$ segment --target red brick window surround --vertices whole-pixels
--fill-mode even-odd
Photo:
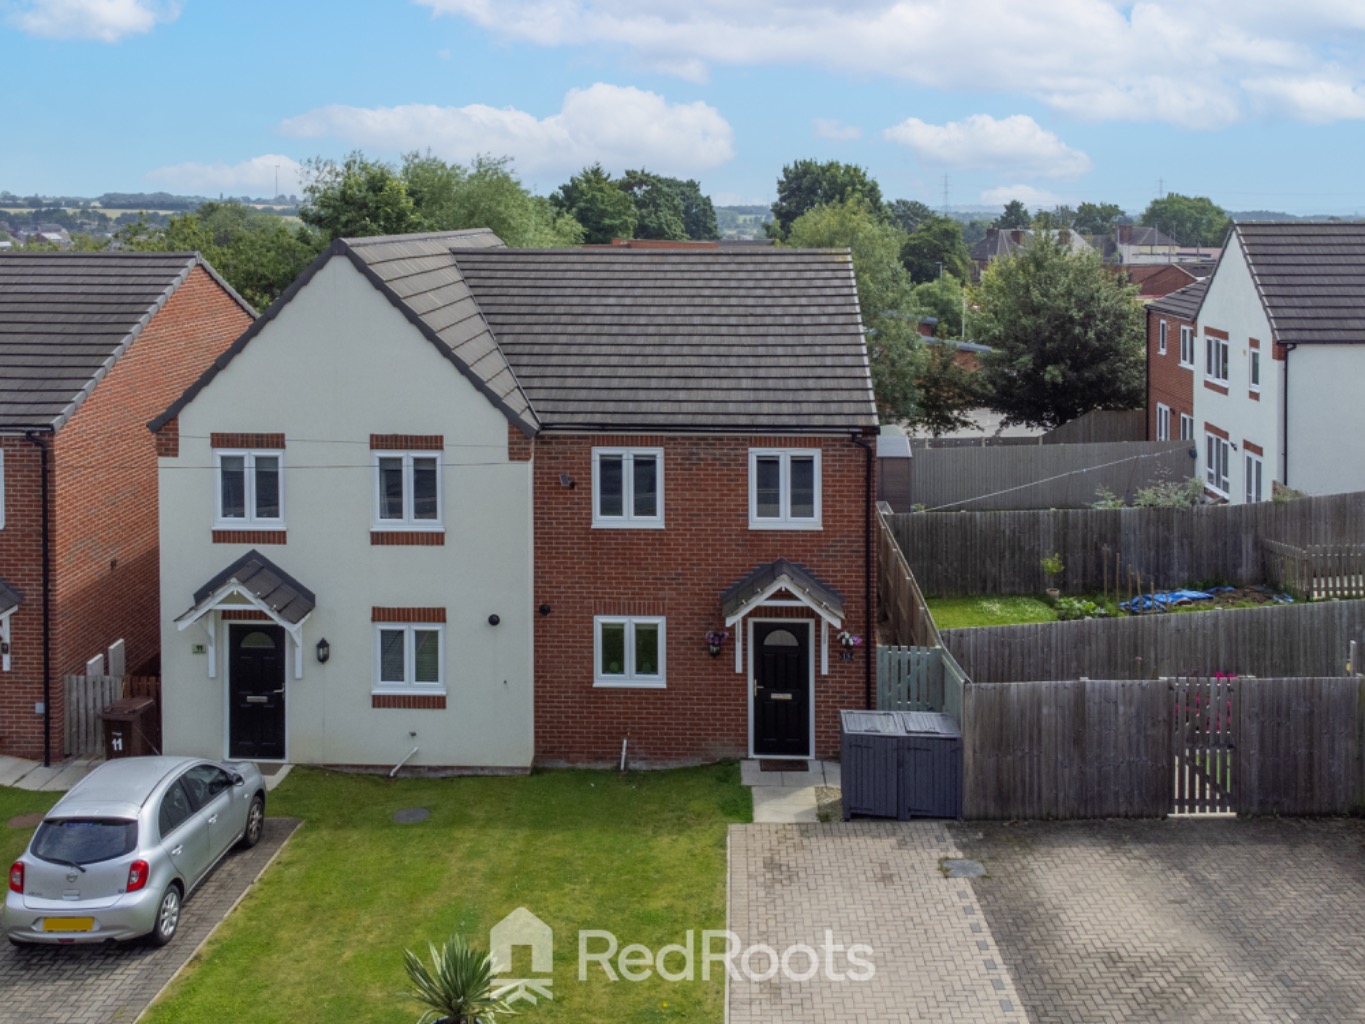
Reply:
[[[375,530],[370,532],[370,541],[372,546],[445,546],[445,533],[427,532],[410,532]]]
[[[376,451],[440,451],[444,449],[443,435],[383,434],[370,434],[370,449]]]
[[[212,543],[221,544],[281,545],[287,543],[287,532],[283,530],[265,530],[213,529],[212,534]]]
[[[285,435],[281,433],[238,433],[212,432],[210,436],[211,448],[281,450],[286,448]]]
[[[447,620],[445,607],[377,607],[372,607],[372,623],[445,623]]]
[[[372,709],[403,709],[444,710],[447,705],[446,694],[417,695],[413,694],[371,693]]]

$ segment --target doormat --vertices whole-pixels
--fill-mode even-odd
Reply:
[[[759,760],[760,772],[793,772],[797,771],[804,772],[809,770],[809,762],[802,760]]]

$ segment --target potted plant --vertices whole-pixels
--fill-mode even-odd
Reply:
[[[1055,552],[1041,559],[1041,565],[1046,581],[1046,593],[1050,601],[1055,604],[1060,595],[1060,589],[1056,586],[1057,578],[1064,572],[1064,566],[1059,553]]]
[[[712,657],[718,656],[730,636],[729,631],[719,630],[710,630],[705,635],[705,640],[708,646],[709,652]]]
[[[409,950],[404,950],[404,966],[413,987],[405,996],[428,1006],[417,1024],[490,1024],[498,1015],[513,1013],[505,1001],[495,996],[494,968],[491,957],[476,947],[469,945],[460,934],[454,934],[440,949],[429,943],[430,967]]]

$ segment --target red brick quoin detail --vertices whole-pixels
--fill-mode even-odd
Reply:
[[[213,432],[210,436],[211,448],[250,449],[282,449],[286,447],[284,433],[227,433]]]
[[[443,623],[447,621],[445,607],[372,607],[372,623]]]
[[[444,532],[371,531],[370,540],[372,546],[444,546],[445,542]]]
[[[158,457],[176,458],[179,454],[178,418],[173,418],[162,425],[155,435],[156,452]]]
[[[285,544],[287,540],[287,532],[275,530],[212,530],[212,542],[226,544],[233,543],[256,544]]]
[[[370,450],[406,451],[419,450],[443,450],[444,444],[442,435],[375,434],[370,434]]]
[[[372,694],[371,699],[373,709],[425,709],[442,710],[446,708],[446,695],[416,695]]]
[[[528,462],[533,458],[535,442],[533,438],[527,436],[518,428],[509,423],[508,430],[508,457],[511,462]]]

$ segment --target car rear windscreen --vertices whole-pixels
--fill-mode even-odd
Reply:
[[[43,821],[33,840],[32,851],[34,856],[52,862],[83,865],[111,859],[126,855],[135,849],[137,840],[137,821],[124,819],[56,819]]]

